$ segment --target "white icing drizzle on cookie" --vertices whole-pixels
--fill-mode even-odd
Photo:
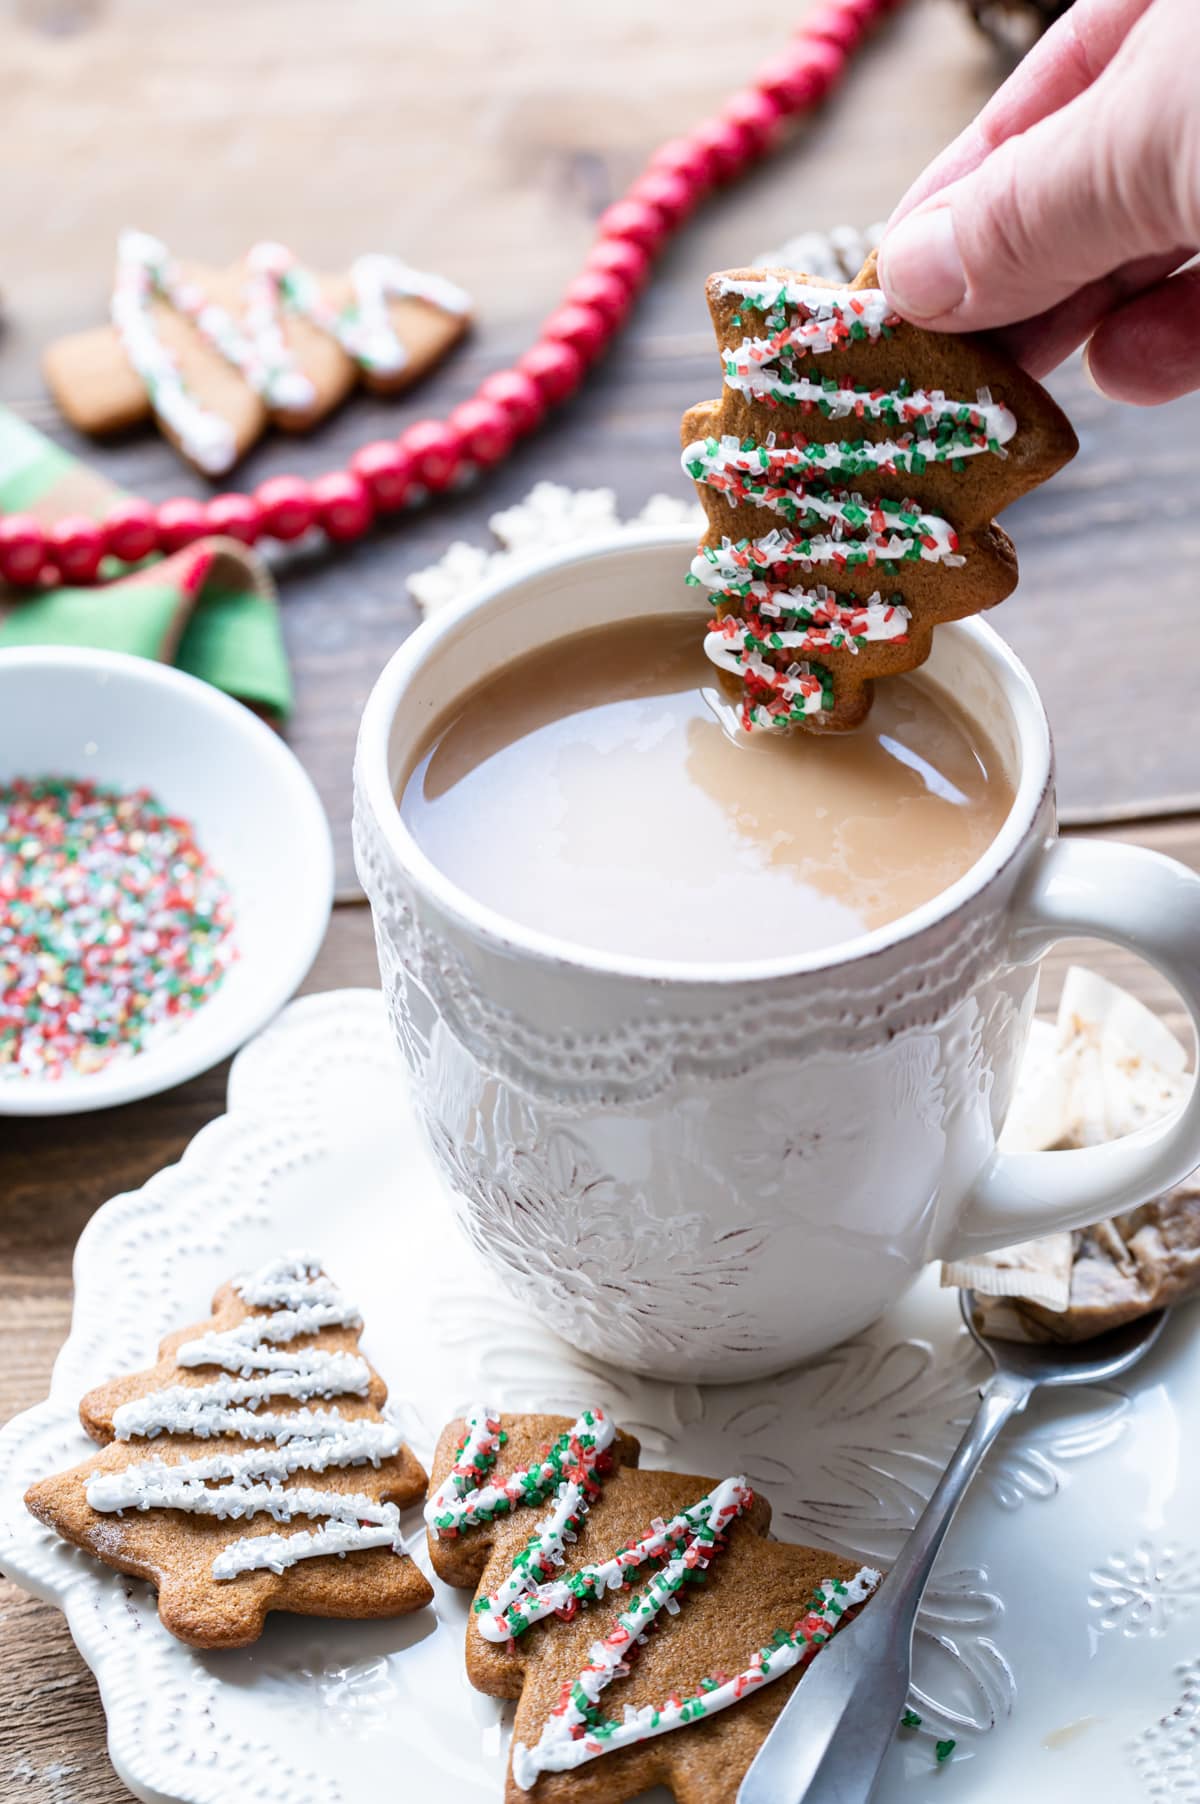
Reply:
[[[510,1473],[497,1483],[486,1482],[486,1474],[494,1465],[504,1439],[499,1412],[487,1405],[474,1405],[466,1415],[467,1432],[449,1474],[427,1500],[423,1514],[433,1537],[452,1536],[530,1503],[542,1501],[549,1490],[561,1501],[569,1485],[580,1492],[576,1508],[586,1508],[585,1493],[601,1481],[596,1468],[615,1438],[615,1425],[602,1409],[585,1410],[536,1463]]]
[[[253,246],[246,259],[243,309],[238,316],[209,298],[199,284],[186,278],[164,243],[148,234],[129,229],[120,234],[111,317],[131,366],[146,386],[154,410],[192,461],[209,474],[219,474],[233,464],[239,452],[233,426],[190,391],[176,359],[159,337],[154,318],[154,303],[165,303],[190,321],[202,338],[228,362],[271,411],[302,416],[317,403],[317,391],[288,343],[284,322],[288,314],[299,315],[336,340],[355,362],[370,373],[389,376],[403,369],[408,353],[390,318],[391,301],[413,298],[461,316],[469,309],[469,297],[453,283],[384,255],[368,254],[350,266],[351,300],[341,309],[326,302],[319,279],[283,246],[269,242]]]
[[[867,1599],[881,1574],[864,1566],[849,1583],[824,1580],[807,1613],[790,1632],[781,1630],[740,1674],[703,1681],[695,1697],[674,1696],[658,1707],[626,1708],[623,1720],[601,1718],[596,1703],[609,1684],[628,1670],[628,1657],[662,1613],[677,1614],[686,1584],[725,1549],[727,1532],[754,1500],[744,1477],[730,1477],[666,1522],[655,1519],[641,1538],[600,1561],[565,1572],[567,1547],[576,1541],[607,1464],[599,1458],[615,1437],[615,1428],[600,1410],[585,1411],[538,1461],[491,1482],[488,1477],[506,1440],[499,1411],[479,1404],[466,1413],[466,1431],[448,1474],[426,1504],[426,1519],[433,1534],[456,1536],[544,1496],[554,1484],[552,1506],[514,1558],[507,1576],[493,1593],[478,1596],[473,1609],[479,1633],[492,1644],[506,1644],[549,1618],[571,1618],[581,1606],[629,1588],[634,1573],[649,1562],[658,1563],[647,1584],[591,1649],[586,1667],[565,1686],[533,1746],[514,1744],[511,1771],[518,1788],[529,1790],[543,1772],[569,1771],[606,1753],[666,1733],[714,1713],[811,1658],[832,1633],[845,1610]]]
[[[790,652],[795,656],[812,656],[833,650],[845,650],[856,655],[861,643],[891,643],[906,638],[910,611],[898,603],[884,601],[877,591],[867,603],[842,605],[835,600],[810,612],[805,624],[788,628],[771,620],[743,618],[730,613],[715,623],[705,637],[704,650],[712,663],[738,676],[750,668],[765,678],[767,670],[776,676],[779,671],[765,662],[765,651]]]
[[[121,1442],[173,1433],[205,1438],[228,1437],[250,1443],[244,1450],[221,1450],[171,1461],[153,1455],[115,1471],[93,1471],[85,1486],[88,1505],[102,1513],[169,1508],[216,1519],[247,1520],[265,1514],[284,1524],[299,1516],[323,1521],[318,1530],[244,1537],[225,1547],[213,1562],[213,1576],[221,1581],[258,1568],[281,1572],[303,1559],[384,1546],[403,1552],[398,1507],[361,1494],[285,1483],[293,1474],[380,1463],[399,1452],[403,1438],[395,1423],[346,1417],[335,1407],[278,1412],[259,1408],[271,1398],[307,1399],[369,1394],[370,1368],[359,1355],[309,1346],[279,1344],[316,1333],[323,1327],[357,1327],[362,1319],[309,1255],[292,1253],[233,1283],[246,1305],[269,1312],[183,1342],[174,1355],[179,1366],[227,1366],[229,1374],[202,1385],[170,1384],[119,1406],[113,1413],[114,1433]]]
[[[729,1477],[668,1523],[655,1522],[641,1540],[601,1562],[535,1586],[529,1582],[527,1565],[516,1567],[503,1588],[486,1602],[477,1619],[481,1633],[491,1642],[503,1641],[552,1615],[573,1615],[581,1602],[627,1588],[632,1572],[654,1558],[663,1562],[602,1637],[593,1643],[585,1667],[562,1690],[534,1745],[515,1743],[512,1753],[512,1778],[523,1791],[531,1788],[542,1772],[569,1771],[614,1750],[654,1738],[719,1712],[762,1685],[809,1661],[832,1634],[845,1610],[864,1601],[879,1583],[880,1573],[864,1566],[849,1583],[823,1580],[808,1612],[790,1631],[782,1631],[736,1676],[710,1680],[692,1697],[674,1696],[660,1704],[626,1708],[623,1719],[600,1718],[597,1703],[614,1679],[627,1672],[630,1655],[664,1611],[678,1613],[688,1582],[724,1551],[728,1531],[754,1497],[743,1477]],[[511,1597],[503,1613],[498,1609],[505,1596]]]

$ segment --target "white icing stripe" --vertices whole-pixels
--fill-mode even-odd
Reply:
[[[467,1436],[451,1472],[425,1504],[425,1520],[433,1534],[457,1533],[527,1500],[527,1482],[533,1475],[540,1483],[551,1483],[557,1468],[549,1460],[508,1474],[496,1484],[479,1484],[471,1474],[481,1461],[492,1460],[500,1444],[500,1419],[499,1412],[478,1404],[467,1413]],[[593,1443],[587,1457],[592,1463],[613,1443],[615,1426],[602,1410],[584,1411],[555,1446],[587,1439]]]
[[[871,391],[847,385],[832,386],[811,377],[784,378],[763,367],[744,369],[726,352],[725,385],[749,396],[794,404],[813,403],[829,418],[859,417],[884,418],[901,425],[935,425],[944,420],[956,418],[965,409],[980,417],[987,436],[1003,443],[1016,431],[1015,419],[1003,405],[992,402],[984,389],[973,402],[947,397],[942,390],[895,390]]]
[[[793,278],[767,277],[745,279],[722,275],[713,279],[712,288],[724,298],[734,294],[755,306],[769,310],[780,301],[788,307],[802,307],[818,319],[845,318],[849,321],[857,320],[872,337],[877,337],[883,325],[900,319],[879,288],[847,289],[809,283]]]
[[[959,568],[965,561],[962,555],[947,547],[943,538],[928,545],[911,533],[871,533],[866,539],[846,539],[829,535],[809,536],[779,529],[761,538],[736,544],[727,538],[720,547],[701,552],[692,562],[691,570],[698,583],[712,591],[735,590],[755,579],[756,570],[776,565],[799,564],[807,570],[817,564],[831,562],[846,568],[883,562],[912,561],[914,547],[920,559]]]
[[[811,1661],[831,1636],[845,1610],[864,1602],[878,1586],[881,1574],[863,1566],[847,1586],[826,1579],[820,1586],[811,1611],[786,1642],[762,1648],[744,1671],[690,1699],[627,1710],[623,1720],[604,1725],[599,1733],[589,1730],[585,1713],[576,1702],[572,1690],[549,1717],[533,1747],[517,1743],[512,1752],[512,1777],[521,1790],[530,1790],[541,1773],[570,1771],[608,1752],[654,1738],[724,1710],[754,1690]],[[666,1563],[631,1609],[621,1616],[607,1638],[592,1645],[588,1664],[575,1683],[593,1706],[627,1660],[630,1646],[639,1640],[664,1606],[669,1609],[690,1562],[686,1554]]]
[[[604,1561],[584,1566],[572,1574],[573,1585],[563,1577],[535,1584],[527,1565],[514,1568],[504,1586],[488,1600],[488,1610],[478,1614],[479,1632],[490,1642],[504,1642],[511,1638],[514,1625],[502,1612],[521,1599],[517,1615],[521,1631],[572,1603],[580,1585],[596,1596],[623,1588],[630,1574],[683,1536],[690,1542],[704,1528],[719,1532],[718,1523],[727,1525],[744,1509],[751,1495],[743,1477],[727,1478],[711,1492],[664,1524],[655,1525],[641,1540]],[[535,1531],[534,1541],[543,1540],[556,1517],[551,1517]],[[560,1545],[550,1556],[553,1564],[562,1565],[565,1555]]]
[[[910,433],[895,439],[876,440],[860,439],[787,446],[777,444],[774,433],[748,449],[734,435],[725,435],[719,440],[693,440],[682,453],[682,464],[695,481],[719,489],[736,485],[738,478],[749,478],[755,485],[784,485],[829,472],[849,471],[854,477],[878,468],[903,474],[920,473],[923,464],[946,464],[981,454],[1006,455],[1003,447],[1016,431],[1015,418],[1004,408],[1000,431],[989,436],[980,414],[978,427],[966,425],[966,436],[920,437]]]
[[[710,629],[704,641],[705,653],[715,665],[740,675],[747,652],[759,655],[763,645],[775,652],[809,656],[841,649],[857,655],[860,640],[870,643],[893,642],[905,638],[910,617],[907,608],[877,600],[861,608],[837,609],[832,618],[819,617],[797,629],[780,630],[765,622],[766,631],[731,615]]]
[[[295,1357],[290,1366],[276,1373],[258,1378],[227,1377],[201,1386],[171,1385],[119,1406],[112,1417],[117,1438],[124,1440],[166,1432],[205,1436],[225,1431],[211,1424],[232,1405],[255,1405],[272,1397],[290,1397],[300,1400],[344,1394],[366,1395],[371,1377],[366,1361],[348,1353],[310,1353]]]
[[[808,538],[810,522],[827,522],[834,528],[828,540],[816,539],[815,544],[833,543],[846,552],[871,549],[878,558],[901,559],[915,546],[924,560],[946,562],[956,555],[958,540],[951,523],[940,516],[920,514],[913,503],[895,503],[842,490],[814,491],[801,487],[772,489],[746,497],[750,505],[785,515],[794,538]]]
[[[274,1261],[255,1272],[235,1279],[232,1287],[249,1308],[269,1309],[274,1312],[314,1306],[336,1306],[343,1314],[345,1326],[357,1326],[362,1320],[357,1308],[346,1300],[337,1286],[322,1273],[319,1258],[309,1253],[292,1253]]]
[[[183,1343],[176,1357],[185,1366],[226,1365],[238,1372],[264,1367],[266,1376],[228,1376],[200,1385],[173,1384],[119,1406],[112,1419],[118,1440],[169,1433],[207,1438],[230,1437],[249,1443],[242,1451],[221,1450],[172,1462],[153,1455],[114,1472],[95,1471],[85,1484],[88,1503],[100,1513],[166,1508],[217,1519],[244,1520],[266,1515],[283,1524],[302,1516],[329,1524],[314,1532],[246,1537],[226,1546],[213,1562],[213,1576],[224,1581],[258,1568],[281,1572],[299,1560],[387,1545],[403,1553],[398,1507],[363,1494],[285,1483],[293,1474],[379,1463],[401,1450],[401,1431],[391,1422],[345,1417],[336,1407],[278,1412],[258,1407],[270,1399],[368,1394],[371,1368],[356,1354],[303,1345],[282,1347],[274,1343],[314,1334],[326,1326],[356,1326],[361,1318],[309,1257],[297,1253],[234,1283],[244,1302],[271,1310],[226,1329]]]
[[[243,1572],[265,1569],[280,1573],[302,1560],[327,1555],[340,1555],[384,1546],[399,1554],[404,1552],[397,1511],[395,1522],[389,1521],[379,1526],[352,1526],[338,1521],[317,1532],[302,1531],[286,1536],[273,1534],[244,1538],[231,1543],[213,1562],[213,1576],[219,1580],[233,1579]],[[385,1504],[384,1509],[393,1510],[395,1506]]]

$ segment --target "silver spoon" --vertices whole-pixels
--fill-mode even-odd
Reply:
[[[1129,1369],[1154,1345],[1169,1314],[1163,1309],[1090,1340],[1065,1345],[1032,1345],[988,1340],[974,1326],[975,1293],[960,1291],[960,1306],[966,1326],[994,1367],[972,1421],[896,1561],[864,1612],[820,1652],[773,1727],[739,1787],[736,1804],[868,1804],[906,1703],[910,1679],[912,1633],[920,1602],[948,1527],[967,1488],[999,1432],[1040,1387],[1104,1383]]]

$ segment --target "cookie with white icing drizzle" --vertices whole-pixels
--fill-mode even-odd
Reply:
[[[469,1679],[481,1692],[518,1699],[505,1804],[619,1804],[663,1783],[682,1804],[733,1804],[744,1773],[810,1660],[874,1590],[880,1574],[831,1553],[765,1540],[771,1509],[737,1474],[721,1480],[637,1469],[638,1445],[597,1408],[575,1418],[502,1414],[480,1405],[445,1429],[435,1456],[426,1514],[434,1569],[448,1583],[476,1590],[465,1655]]]
[[[362,1323],[357,1309],[308,1254],[289,1254],[220,1288],[209,1320],[168,1336],[154,1368],[108,1382],[86,1395],[79,1409],[83,1426],[104,1448],[78,1467],[32,1485],[25,1500],[32,1512],[63,1536],[120,1571],[148,1579],[157,1589],[160,1618],[172,1633],[199,1647],[241,1646],[258,1639],[268,1611],[351,1618],[390,1617],[423,1607],[433,1596],[427,1580],[406,1552],[399,1511],[423,1495],[426,1475],[384,1409],[387,1387],[358,1349]]]
[[[1078,448],[1070,424],[1043,388],[992,345],[977,338],[928,332],[896,317],[877,283],[873,256],[852,284],[842,287],[784,270],[731,270],[709,278],[707,296],[722,359],[723,395],[688,410],[682,425],[683,466],[695,481],[709,521],[690,578],[705,590],[716,611],[705,649],[740,695],[742,724],[749,728],[849,729],[866,716],[875,679],[916,669],[930,653],[935,625],[977,612],[1006,598],[1017,582],[1016,552],[992,516],[1059,468]]]
[[[166,437],[205,475],[222,475],[255,443],[270,421],[291,430],[307,430],[333,410],[359,381],[376,392],[393,393],[420,379],[457,342],[470,324],[470,297],[443,277],[415,269],[394,257],[371,253],[357,258],[343,276],[313,271],[281,244],[260,242],[233,268],[222,270],[177,260],[165,244],[144,231],[126,230],[120,234],[109,324],[60,339],[44,354],[45,377],[65,417],[80,430],[99,436],[128,428],[154,416]]]

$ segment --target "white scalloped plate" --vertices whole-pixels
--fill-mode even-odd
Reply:
[[[883,1323],[818,1364],[780,1380],[726,1388],[653,1383],[596,1366],[519,1315],[456,1234],[447,1194],[408,1116],[378,994],[352,990],[296,1002],[234,1062],[228,1115],[203,1130],[179,1164],[98,1211],[78,1243],[74,1326],[55,1368],[51,1397],[0,1433],[0,1569],[61,1608],[102,1692],[114,1766],[139,1798],[202,1804],[352,1804],[371,1796],[498,1804],[508,1730],[499,1705],[470,1691],[462,1672],[465,1599],[439,1586],[433,1609],[394,1623],[343,1624],[274,1617],[255,1648],[206,1657],[162,1631],[149,1588],[103,1569],[32,1521],[20,1502],[28,1480],[83,1457],[89,1446],[75,1419],[78,1396],[102,1376],[148,1362],[168,1329],[203,1315],[220,1280],[288,1245],[313,1245],[364,1309],[367,1345],[417,1452],[427,1459],[443,1419],[478,1394],[511,1409],[604,1404],[643,1438],[646,1460],[715,1474],[742,1470],[774,1501],[776,1531],[887,1562],[923,1502],[971,1407],[981,1365],[958,1323],[953,1299],[925,1281]],[[1186,1315],[1122,1389],[1084,1391],[1040,1406],[1003,1441],[953,1529],[919,1628],[914,1701],[925,1727],[898,1735],[879,1796],[896,1804],[1011,1804],[1014,1786],[1046,1799],[1200,1801],[1200,1454],[1188,1429],[1200,1416],[1200,1356]],[[950,1763],[937,1768],[932,1744],[941,1735],[958,1741]],[[413,1546],[425,1558],[414,1512]]]

